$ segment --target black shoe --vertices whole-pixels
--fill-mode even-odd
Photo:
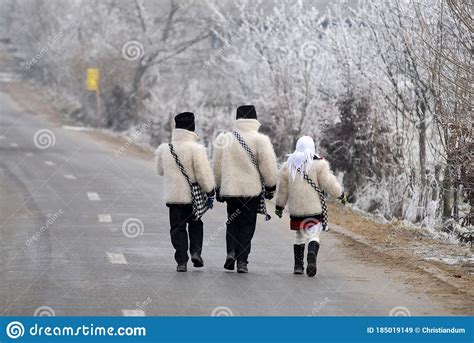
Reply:
[[[299,244],[301,245],[294,244],[294,274],[298,275],[303,274],[304,274],[304,256],[305,244]]]
[[[316,266],[317,260],[317,256],[319,249],[319,243],[315,241],[311,241],[308,245],[307,263],[308,263],[306,271],[307,275],[311,277],[315,276],[317,272],[317,264]]]
[[[247,262],[243,261],[238,261],[237,264],[237,272],[240,273],[248,273]]]
[[[229,252],[231,253],[228,253],[224,266],[225,269],[230,270],[234,270],[235,268],[235,253],[233,252]]]
[[[202,258],[199,254],[196,253],[191,256],[191,260],[195,268],[200,268],[204,266],[204,262]]]
[[[185,264],[181,264],[183,265],[178,265],[176,269],[177,272],[187,272],[187,265]]]

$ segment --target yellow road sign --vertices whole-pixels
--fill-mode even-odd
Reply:
[[[99,69],[97,68],[88,68],[87,71],[87,90],[93,91],[97,91],[99,88]]]

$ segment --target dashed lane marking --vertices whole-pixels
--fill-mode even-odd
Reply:
[[[16,143],[10,143],[10,147],[16,148],[20,146]]]
[[[56,164],[54,162],[50,161],[44,161],[45,164],[49,166],[53,166]]]
[[[100,199],[99,195],[97,194],[99,193],[91,192],[87,192],[87,195],[90,201],[99,201]]]
[[[145,312],[142,310],[134,310],[124,309],[122,310],[122,314],[123,316],[132,317],[141,316],[145,316]]]
[[[64,178],[72,180],[76,180],[76,177],[74,175],[70,174],[66,174],[65,176],[64,174]]]
[[[110,214],[99,214],[98,216],[99,222],[104,223],[110,223],[112,222],[112,218]]]
[[[126,260],[124,255],[121,253],[106,252],[107,257],[110,263],[115,264],[128,264],[127,260]]]
[[[65,126],[67,125],[61,127],[64,129],[74,131],[92,131],[95,129],[87,127],[71,126]]]

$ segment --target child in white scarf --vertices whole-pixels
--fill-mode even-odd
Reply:
[[[281,166],[275,213],[281,218],[284,208],[288,202],[290,215],[290,228],[295,231],[295,240],[294,247],[295,263],[294,274],[304,274],[304,256],[305,244],[308,243],[307,268],[306,272],[308,276],[313,276],[317,273],[316,258],[319,250],[320,236],[323,226],[322,208],[319,194],[303,177],[304,172],[315,185],[345,203],[346,197],[330,168],[328,162],[315,153],[315,145],[313,139],[308,136],[302,136],[297,142],[295,151],[288,155],[288,160]]]

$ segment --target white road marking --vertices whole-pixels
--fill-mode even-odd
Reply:
[[[87,127],[70,126],[62,126],[63,129],[74,131],[92,131],[95,129]]]
[[[98,216],[99,222],[104,223],[110,223],[112,222],[112,218],[110,214],[99,214]]]
[[[106,252],[109,262],[113,264],[128,264],[128,263],[125,258],[125,257],[122,253],[118,253]]]
[[[44,161],[45,164],[49,166],[53,166],[56,164],[54,162],[50,161]]]
[[[29,152],[25,153],[25,156],[30,157],[34,156],[33,155],[33,153]]]
[[[87,195],[90,201],[100,201],[100,197],[99,197],[98,193],[94,192],[87,192]]]
[[[16,81],[21,79],[21,77],[20,75],[16,73],[4,72],[0,72],[0,81],[1,83],[5,83],[13,81]]]
[[[76,177],[74,175],[70,174],[66,174],[65,176],[64,174],[64,178],[72,180],[76,180]]]
[[[135,317],[136,316],[145,316],[145,312],[142,310],[135,310],[123,309],[122,311],[122,315],[125,316]]]
[[[10,146],[15,148],[20,146],[16,143],[10,143]]]

